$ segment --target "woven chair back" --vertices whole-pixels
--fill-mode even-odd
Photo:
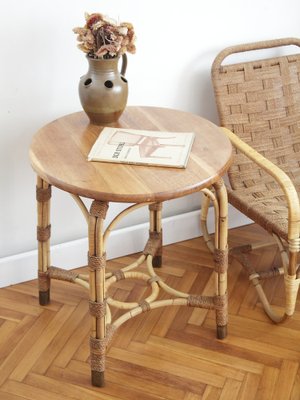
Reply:
[[[300,182],[299,168],[300,164],[300,54],[285,55],[273,58],[228,65],[222,65],[225,58],[232,54],[262,49],[293,45],[300,46],[300,39],[287,38],[230,47],[222,51],[216,58],[212,67],[212,78],[221,125],[231,130],[243,140],[285,171],[295,181]],[[243,155],[236,151],[233,164],[228,173],[231,185],[233,189],[249,187],[258,183],[272,186],[274,182],[253,163]]]

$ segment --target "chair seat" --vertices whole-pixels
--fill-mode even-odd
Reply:
[[[228,189],[228,198],[230,203],[241,212],[248,216],[248,217],[271,233],[275,232],[279,236],[287,242],[288,238],[287,234],[288,230],[288,211],[284,197],[282,194],[282,190],[262,191],[258,191],[258,186],[249,188],[234,190]]]

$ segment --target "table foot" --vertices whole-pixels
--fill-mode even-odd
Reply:
[[[158,268],[162,267],[162,256],[160,255],[156,255],[158,256],[154,256],[152,262],[152,264],[154,268]]]
[[[217,326],[217,338],[220,339],[225,339],[227,336],[227,325],[223,326]]]
[[[46,290],[48,291],[39,291],[39,304],[43,306],[44,306],[50,303],[50,289]]]
[[[91,371],[91,382],[93,386],[99,387],[103,387],[105,386],[104,371],[98,372],[100,371]]]

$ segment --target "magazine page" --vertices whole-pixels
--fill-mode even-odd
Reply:
[[[195,135],[193,132],[176,132],[140,130],[105,127],[100,134],[88,156],[88,161],[112,162],[134,164],[143,164],[157,166],[165,166],[183,168],[186,166]]]

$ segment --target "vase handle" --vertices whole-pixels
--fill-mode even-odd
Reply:
[[[121,71],[121,75],[125,76],[126,71],[127,67],[127,56],[125,52],[122,56],[122,62]]]

